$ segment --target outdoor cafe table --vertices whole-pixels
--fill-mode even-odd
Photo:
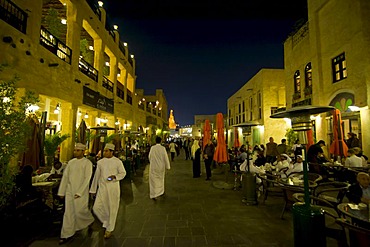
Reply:
[[[301,179],[297,179],[297,180],[287,177],[289,178],[280,178],[279,177],[278,182],[283,185],[299,187],[304,188],[304,181]],[[317,183],[314,182],[309,180],[309,190],[311,191],[315,188],[317,187]]]
[[[32,184],[36,189],[38,191],[42,194],[42,197],[46,205],[52,209],[53,209],[54,203],[54,195],[53,190],[58,188],[60,181],[58,180],[53,180],[51,181],[41,182],[37,182]]]
[[[360,210],[356,204],[346,203],[342,203],[337,206],[337,207],[340,212],[346,217],[349,217],[353,223],[359,226],[370,230],[370,220],[369,211],[368,207],[361,209]]]

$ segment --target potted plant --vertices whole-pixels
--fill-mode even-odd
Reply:
[[[44,148],[47,159],[47,166],[51,166],[53,164],[56,151],[57,151],[59,145],[68,138],[71,136],[68,134],[63,134],[62,136],[60,132],[56,132],[55,134],[50,134],[45,136],[44,144]]]
[[[306,97],[307,96],[308,96],[312,94],[312,86],[309,86],[305,87],[304,92]]]
[[[26,147],[26,140],[30,134],[31,129],[26,121],[27,115],[27,107],[38,102],[38,98],[30,91],[26,91],[25,95],[20,98],[16,98],[17,91],[16,84],[19,78],[15,76],[9,79],[2,79],[4,78],[1,74],[0,85],[0,137],[0,205],[0,220],[4,226],[7,225],[9,230],[5,229],[2,233],[6,236],[13,229],[12,224],[15,222],[11,219],[14,215],[15,205],[15,181],[14,177],[18,172],[18,155],[25,151]],[[3,72],[6,65],[0,65],[0,72]]]
[[[298,91],[294,93],[293,96],[293,100],[297,100],[301,98],[301,91]]]

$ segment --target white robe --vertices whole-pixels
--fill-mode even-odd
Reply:
[[[166,169],[170,169],[170,164],[168,156],[165,147],[159,144],[155,144],[157,145],[152,146],[149,153],[149,160],[150,164],[149,173],[149,182],[150,194],[150,198],[155,198],[159,196],[164,194],[164,189],[165,171]]]
[[[58,193],[59,196],[65,196],[65,211],[63,219],[63,224],[61,232],[61,238],[67,238],[73,236],[77,231],[85,228],[95,221],[88,207],[89,193],[89,184],[92,174],[92,163],[88,159],[84,158],[79,159],[75,158],[69,161],[64,171],[59,188]],[[76,199],[73,197],[78,194],[80,197]]]
[[[126,173],[122,161],[115,157],[110,158],[103,158],[97,162],[97,167],[92,184],[91,183],[90,193],[96,193],[98,187],[99,187],[93,208],[93,211],[98,218],[103,224],[103,228],[110,232],[114,230],[119,207],[120,197],[120,185],[119,180],[121,180],[125,177]],[[116,175],[116,179],[108,182],[107,178],[112,175]]]

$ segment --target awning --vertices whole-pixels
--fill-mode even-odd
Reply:
[[[229,126],[231,127],[245,127],[254,126],[263,125],[258,121],[248,121],[248,122],[236,124],[234,125]]]

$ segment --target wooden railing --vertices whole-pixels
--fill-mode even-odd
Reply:
[[[126,55],[125,47],[122,41],[120,41],[119,44],[119,48],[124,55]]]
[[[108,90],[112,92],[113,92],[114,83],[104,76],[103,77],[102,86]]]
[[[26,12],[22,10],[22,9],[12,2],[8,0],[0,0],[0,18],[9,24],[23,33],[26,33],[27,23],[27,18],[28,16]]]
[[[94,0],[86,0],[86,1],[90,7],[98,17],[99,19],[100,21],[101,19],[101,12],[99,8],[99,7]]]
[[[41,25],[40,36],[40,44],[50,51],[51,52],[56,55],[62,60],[68,63],[69,64],[71,64],[71,58],[72,50],[61,41],[53,35],[45,28]]]
[[[98,80],[98,71],[91,65],[81,57],[79,59],[79,70],[86,75],[92,79],[97,82]]]
[[[127,89],[127,97],[126,102],[132,105],[132,92],[131,91]]]
[[[116,93],[119,98],[124,99],[124,90],[117,87],[117,92]]]

